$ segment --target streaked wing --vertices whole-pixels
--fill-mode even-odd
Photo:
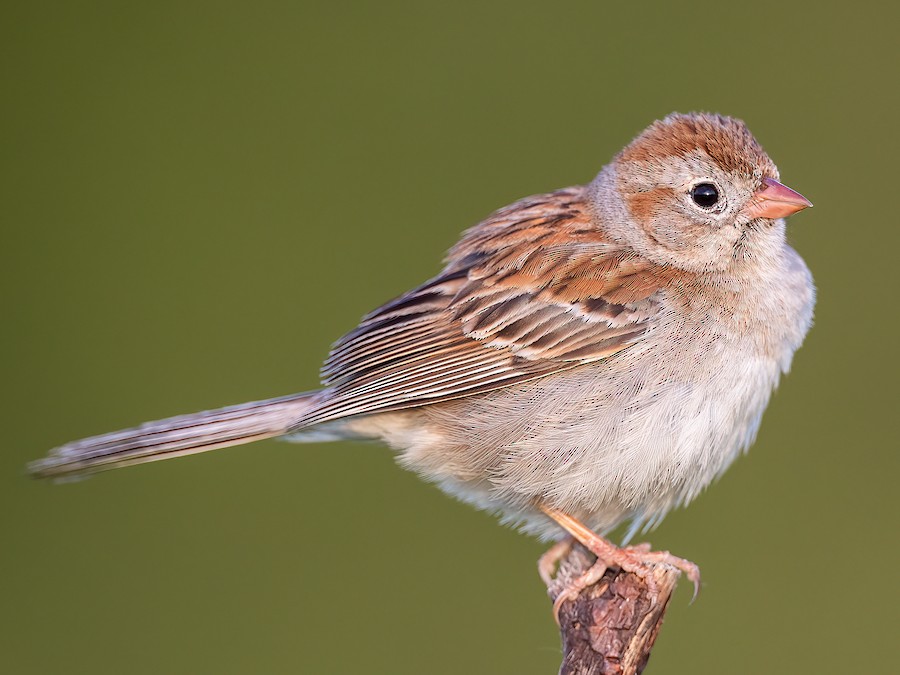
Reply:
[[[671,281],[671,271],[643,260],[609,242],[587,216],[584,188],[578,187],[525,199],[501,210],[468,232],[451,252],[441,275],[364,317],[359,327],[337,342],[323,367],[323,381],[333,395],[301,423],[308,424],[351,415],[400,409],[476,394],[583,365],[612,355],[640,339],[652,324],[658,308],[657,292]]]

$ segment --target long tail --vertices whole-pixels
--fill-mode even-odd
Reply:
[[[54,449],[43,459],[29,464],[29,471],[37,477],[50,478],[74,477],[125,466],[172,458],[283,435],[314,403],[317,392],[308,392],[279,398],[248,403],[145,423],[137,427],[71,442]]]

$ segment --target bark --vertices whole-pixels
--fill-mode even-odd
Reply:
[[[641,672],[646,665],[663,620],[667,605],[680,575],[679,571],[667,565],[655,565],[649,577],[650,581],[635,574],[609,569],[598,582],[582,590],[576,599],[564,602],[559,611],[560,630],[563,650],[563,660],[559,673],[563,675],[633,675]],[[560,592],[591,567],[596,558],[577,544],[560,563],[559,569],[547,591],[554,602]]]

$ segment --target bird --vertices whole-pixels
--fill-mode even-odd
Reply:
[[[656,564],[671,564],[699,585],[699,568],[690,561],[643,546],[626,546],[634,535],[656,527],[671,509],[688,504],[753,443],[769,399],[811,326],[816,292],[809,268],[786,240],[784,218],[813,204],[780,182],[779,170],[742,120],[714,113],[670,114],[643,130],[587,184],[528,197],[500,209],[467,231],[449,252],[438,275],[371,312],[333,346],[322,368],[322,389],[170,418],[62,445],[28,467],[35,476],[59,480],[271,438],[308,442],[354,439],[381,441],[395,450],[399,464],[465,502],[497,515],[503,523],[554,544],[539,563],[544,580],[568,543],[578,541],[598,557],[595,565],[559,597],[555,610],[609,567],[644,575]],[[621,525],[629,526],[620,547],[606,537]]]

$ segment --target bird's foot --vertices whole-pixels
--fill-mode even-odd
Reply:
[[[651,551],[649,543],[620,548],[598,535],[574,518],[556,510],[544,509],[545,513],[558,523],[597,558],[597,562],[583,574],[567,585],[560,593],[554,602],[553,612],[558,624],[560,609],[565,602],[573,600],[586,588],[598,582],[609,568],[617,568],[638,576],[648,585],[648,595],[654,599],[658,593],[657,585],[652,573],[654,566],[662,564],[679,569],[694,585],[693,601],[699,592],[700,582],[699,568],[693,562],[677,557],[666,551]],[[551,575],[558,562],[570,551],[571,541],[557,543],[540,558],[539,571],[545,583],[552,579]]]
[[[566,538],[556,543],[541,556],[538,561],[538,572],[545,585],[549,587],[553,581],[556,572],[561,561],[568,556],[574,544],[574,540],[571,536]]]
[[[560,591],[554,601],[552,609],[553,615],[557,625],[560,625],[560,612],[563,605],[569,601],[573,601],[580,595],[582,591],[598,582],[603,576],[608,568],[604,561],[599,558],[588,570],[578,577],[574,579]]]
[[[693,562],[676,556],[667,551],[652,551],[649,543],[634,546],[618,549],[623,553],[634,559],[639,567],[646,570],[654,565],[661,564],[671,566],[682,572],[693,585],[692,603],[699,594],[701,580],[699,567]],[[630,569],[623,564],[621,568],[626,571],[633,572],[645,579],[649,578],[637,569]]]

